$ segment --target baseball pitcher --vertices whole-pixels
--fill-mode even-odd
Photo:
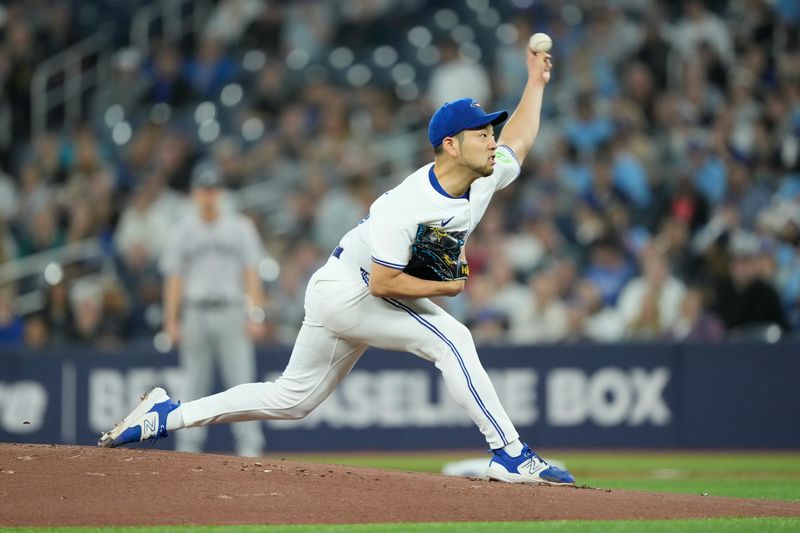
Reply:
[[[488,478],[511,482],[563,485],[575,484],[571,474],[542,460],[522,441],[500,402],[479,358],[469,330],[428,298],[435,296],[451,296],[462,292],[469,272],[465,252],[465,243],[483,215],[494,192],[514,182],[538,132],[543,93],[551,72],[550,54],[527,51],[528,80],[518,105],[509,119],[507,111],[488,113],[473,99],[461,99],[443,105],[431,117],[428,134],[436,159],[424,166],[372,203],[368,217],[344,236],[328,261],[311,277],[305,296],[305,317],[288,364],[282,376],[274,382],[239,385],[223,393],[179,404],[160,388],[153,389],[127,418],[100,438],[99,445],[113,447],[129,442],[163,437],[171,430],[217,423],[259,419],[294,419],[304,417],[326,398],[370,346],[409,352],[433,363],[441,371],[452,397],[468,412],[493,451],[487,472]],[[508,119],[498,142],[492,128]]]

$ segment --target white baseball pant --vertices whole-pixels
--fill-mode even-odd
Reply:
[[[519,439],[518,434],[500,402],[492,384],[478,357],[470,330],[428,299],[396,299],[378,298],[369,294],[366,274],[343,254],[340,258],[331,257],[310,279],[305,296],[305,318],[286,368],[277,381],[239,385],[224,392],[182,404],[183,422],[188,427],[260,419],[296,419],[304,417],[320,404],[349,372],[369,346],[412,353],[434,363],[442,373],[449,391],[458,404],[465,408],[493,450]]]

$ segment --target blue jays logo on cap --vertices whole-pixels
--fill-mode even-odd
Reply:
[[[505,121],[508,117],[507,111],[503,110],[492,113],[486,113],[477,101],[471,98],[464,98],[443,104],[435,113],[430,120],[428,129],[429,141],[433,147],[439,146],[446,137],[452,137],[462,130],[480,128],[489,124],[496,125]]]

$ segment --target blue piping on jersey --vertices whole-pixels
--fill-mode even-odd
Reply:
[[[444,196],[448,198],[455,199],[465,199],[469,200],[470,189],[467,190],[463,196],[459,197],[454,197],[447,193],[441,186],[435,174],[434,169],[434,165],[431,165],[429,172],[429,180],[434,189],[439,193]]]
[[[421,324],[431,331],[447,344],[456,357],[462,371],[465,376],[468,388],[484,414],[488,419],[500,436],[504,446],[508,444],[507,439],[494,418],[487,409],[475,389],[462,357],[453,343],[441,331],[410,308],[406,306],[398,301],[386,298],[382,299],[392,305],[405,311]]]
[[[373,262],[377,263],[377,264],[398,270],[402,270],[404,269],[406,265],[402,265],[389,262],[378,259],[373,256],[371,258]]]

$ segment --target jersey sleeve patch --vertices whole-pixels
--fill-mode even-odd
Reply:
[[[494,190],[499,190],[511,184],[521,174],[521,167],[516,155],[512,149],[506,145],[499,145],[495,153],[495,159],[497,163],[493,175],[496,185]]]
[[[521,166],[518,158],[512,148],[507,145],[503,144],[504,145],[499,145],[498,148],[505,148],[508,153],[513,159],[517,166]],[[498,155],[505,156],[505,152],[497,150],[496,154],[496,158]],[[510,163],[510,161],[507,162]]]

